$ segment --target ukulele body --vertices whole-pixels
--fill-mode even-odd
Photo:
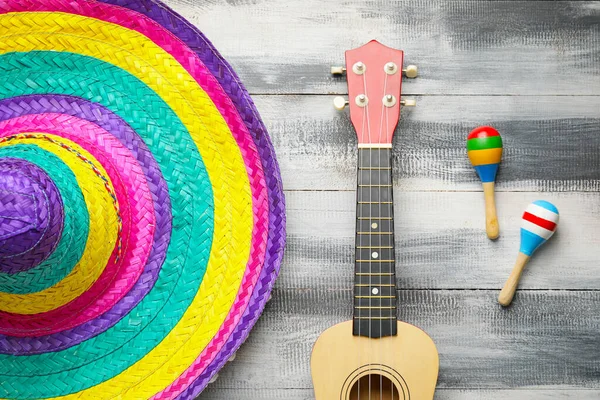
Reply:
[[[397,320],[397,336],[389,336],[377,339],[352,335],[352,320],[332,326],[322,334],[314,345],[311,360],[311,368],[316,400],[358,400],[359,396],[364,399],[395,400],[428,400],[433,399],[438,375],[439,359],[435,344],[425,332],[414,326]]]

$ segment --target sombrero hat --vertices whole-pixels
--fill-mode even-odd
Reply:
[[[154,0],[0,0],[0,397],[15,399],[52,398],[195,398],[243,342],[262,311],[279,270],[285,239],[284,201],[279,171],[269,138],[250,97],[231,68],[197,29],[163,4]]]

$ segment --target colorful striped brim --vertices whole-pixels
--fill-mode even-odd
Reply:
[[[157,0],[0,0],[0,397],[11,399],[63,398],[188,399],[196,397],[242,344],[264,308],[278,274],[285,243],[285,206],[279,170],[268,134],[249,95],[229,65],[195,27]]]

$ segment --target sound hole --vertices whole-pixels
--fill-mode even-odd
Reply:
[[[350,392],[349,400],[371,399],[374,400],[403,400],[404,396],[400,397],[398,390],[391,380],[384,376],[377,374],[370,374],[362,377],[354,383]]]

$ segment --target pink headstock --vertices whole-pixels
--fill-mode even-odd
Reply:
[[[401,88],[403,72],[403,51],[390,48],[374,40],[356,49],[346,51],[346,69],[349,97],[348,101],[351,121],[357,133],[359,146],[366,147],[384,147],[391,146],[393,135],[399,119],[401,100]],[[407,76],[416,77],[416,67],[412,66],[411,74],[407,72]],[[412,101],[405,105],[414,105]]]

